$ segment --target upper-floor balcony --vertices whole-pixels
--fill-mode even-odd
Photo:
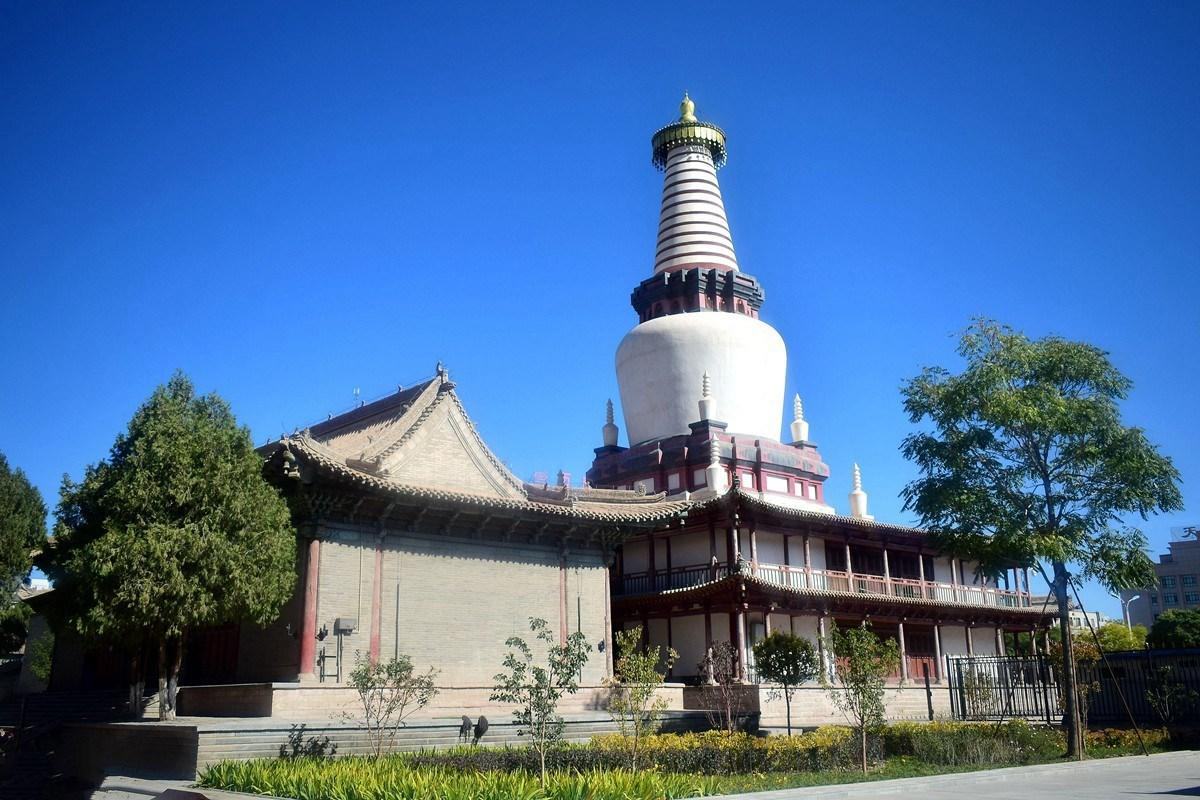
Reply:
[[[746,562],[745,573],[768,583],[787,588],[873,595],[1002,608],[1022,608],[1031,606],[1031,598],[1028,593],[975,584],[950,584],[933,581],[830,570],[807,569],[802,567],[760,563],[756,565]],[[655,572],[635,572],[613,577],[613,593],[617,595],[653,594],[669,590],[683,589],[723,578],[731,573],[726,564],[680,566]]]

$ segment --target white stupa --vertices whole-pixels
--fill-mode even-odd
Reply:
[[[616,353],[616,368],[626,429],[630,445],[685,433],[696,419],[695,388],[707,371],[714,395],[720,398],[720,415],[729,432],[778,441],[781,432],[787,351],[780,334],[757,317],[764,293],[753,278],[740,272],[716,174],[726,159],[725,134],[719,127],[696,119],[693,102],[685,94],[678,121],[659,130],[653,137],[653,161],[665,174],[653,276],[634,291],[633,301],[642,321],[624,337]]]

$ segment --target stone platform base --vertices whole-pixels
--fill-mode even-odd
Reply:
[[[193,780],[205,766],[227,759],[239,760],[276,757],[294,735],[303,741],[328,738],[339,756],[372,754],[373,745],[363,725],[313,720],[288,720],[253,718],[181,718],[169,723],[150,722],[76,723],[61,727],[56,768],[95,786],[110,774],[149,779]],[[459,744],[459,721],[429,720],[410,720],[387,749],[391,752],[446,748]],[[606,712],[566,716],[565,741],[586,742],[594,736],[617,731]],[[489,717],[489,727],[480,745],[528,744],[527,738],[519,737],[510,717]],[[678,732],[707,729],[707,715],[701,712],[668,712],[663,730]]]

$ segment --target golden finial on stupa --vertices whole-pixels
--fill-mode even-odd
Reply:
[[[695,105],[688,95],[686,90],[680,105],[680,120],[686,122],[696,122],[697,119],[694,113]]]

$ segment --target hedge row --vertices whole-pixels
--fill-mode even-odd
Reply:
[[[801,772],[855,768],[860,762],[858,741],[849,727],[829,726],[791,737],[757,737],[713,731],[704,733],[655,735],[644,739],[638,757],[638,766],[665,772],[716,775],[768,772]],[[934,766],[1025,764],[1061,756],[1066,744],[1060,730],[1015,720],[1002,723],[897,723],[882,728],[868,739],[868,759],[874,763],[893,756],[907,756]],[[462,771],[537,771],[537,753],[524,747],[463,748],[406,755],[407,762],[417,767],[447,767]],[[563,746],[550,752],[547,765],[549,769],[582,771],[627,768],[631,762],[629,741],[618,735],[596,737],[589,744]],[[1097,731],[1088,733],[1089,748],[1132,749],[1138,745],[1133,731]],[[1147,731],[1143,733],[1150,747],[1164,747],[1168,738],[1165,731]]]

